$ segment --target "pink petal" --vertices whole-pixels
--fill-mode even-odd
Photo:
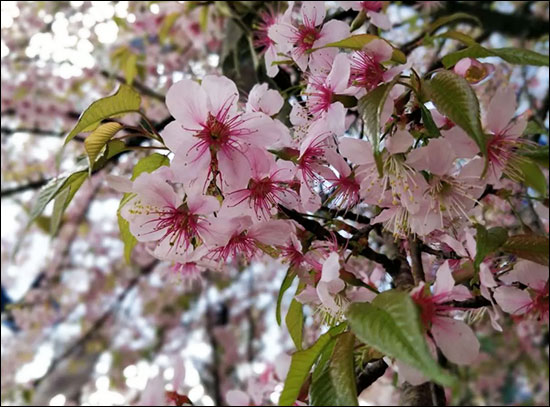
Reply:
[[[277,51],[276,47],[272,45],[267,48],[264,54],[264,58],[266,70],[267,75],[272,78],[278,74],[279,70],[278,65],[272,63],[278,60]]]
[[[417,170],[427,170],[433,174],[441,176],[448,174],[453,167],[456,156],[448,142],[444,138],[432,139],[427,146],[412,151],[408,154],[407,163]]]
[[[238,150],[232,149],[222,150],[217,153],[218,165],[221,175],[223,183],[222,190],[226,185],[229,190],[235,190],[245,188],[251,176],[251,171],[250,164],[245,154]]]
[[[339,279],[340,269],[339,256],[337,252],[332,252],[323,264],[321,279],[320,281],[328,282]]]
[[[494,298],[497,303],[504,312],[514,315],[521,315],[525,313],[529,310],[529,306],[532,304],[532,300],[528,292],[514,287],[501,286],[495,289],[494,294]]]
[[[387,30],[391,29],[391,23],[388,16],[386,14],[370,11],[366,13],[370,18],[371,19],[371,23],[376,26],[383,30]]]
[[[350,70],[350,64],[347,54],[341,53],[335,57],[332,69],[327,77],[326,82],[334,93],[342,93],[347,89],[349,80]]]
[[[404,153],[413,145],[414,139],[408,131],[399,129],[396,133],[387,140],[385,146],[388,151],[392,154]]]
[[[213,196],[205,195],[200,195],[195,193],[187,196],[187,202],[188,208],[191,213],[202,215],[208,215],[214,212],[219,210],[220,206],[219,200]]]
[[[330,43],[339,41],[346,38],[350,36],[350,30],[349,25],[342,21],[336,20],[329,20],[323,27],[320,33],[320,37],[313,45],[313,49],[318,48]],[[316,53],[314,51],[313,55]]]
[[[526,260],[519,260],[511,271],[501,277],[500,280],[508,284],[517,281],[530,287],[537,290],[543,289],[549,278],[549,271],[548,267]]]
[[[327,126],[334,135],[341,136],[345,131],[345,121],[346,113],[347,109],[340,102],[336,102],[331,104],[326,114],[325,119]]]
[[[441,132],[443,137],[451,146],[454,152],[457,154],[458,158],[471,158],[475,156],[479,153],[479,149],[477,145],[474,140],[469,137],[460,127],[455,126],[451,129],[446,131]]]
[[[385,41],[381,39],[375,39],[367,43],[363,49],[363,51],[372,56],[375,61],[379,63],[387,61],[391,59],[393,52],[392,47]]]
[[[203,88],[197,83],[191,80],[183,79],[170,87],[166,95],[166,104],[169,111],[176,120],[186,129],[200,129],[200,124],[205,122],[208,115],[207,96]]]
[[[517,107],[515,91],[509,86],[500,86],[497,90],[490,103],[489,104],[485,118],[485,122],[486,128],[495,134],[500,134],[508,125],[514,116]]]
[[[480,345],[478,340],[471,328],[463,322],[449,318],[443,317],[437,317],[433,322],[431,330],[432,334],[437,345],[448,360],[459,365],[465,365],[472,364],[477,358],[479,354]]]
[[[480,266],[480,273],[479,275],[481,284],[486,287],[496,287],[497,285],[496,281],[494,279],[493,275],[488,266],[484,263],[483,262]]]
[[[455,284],[455,280],[452,276],[448,261],[445,261],[439,268],[436,273],[436,278],[433,289],[433,296],[442,296],[444,300],[447,300],[447,297],[451,292]]]
[[[374,158],[371,144],[367,141],[353,138],[349,137],[344,137],[339,140],[339,150],[342,155],[356,165],[371,164],[374,162]]]
[[[208,148],[201,148],[197,146],[198,139],[194,137],[184,137],[174,155],[171,166],[179,181],[183,183],[186,187],[190,187],[193,181],[197,180],[197,188],[203,188],[207,180],[210,171],[211,155]]]
[[[312,191],[308,185],[303,181],[300,186],[300,195],[301,201],[303,208],[307,211],[314,212],[318,210],[321,206],[321,200],[320,196]]]
[[[268,30],[268,34],[269,38],[273,40],[278,46],[282,48],[282,52],[288,51],[291,41],[294,36],[294,29],[292,25],[284,23],[279,23],[271,25]]]
[[[179,146],[186,140],[193,140],[198,141],[193,136],[193,132],[188,131],[183,128],[183,124],[177,121],[171,121],[161,132],[161,136],[165,144],[172,152],[176,152]]]
[[[208,102],[209,111],[215,116],[221,111],[227,109],[230,116],[235,113],[239,96],[237,88],[234,82],[228,78],[224,76],[206,75],[202,82],[202,87],[208,96]]]
[[[307,1],[302,3],[301,13],[303,21],[306,26],[316,26],[321,25],[326,15],[326,11],[325,7],[324,2]]]
[[[248,235],[267,245],[283,245],[287,242],[288,238],[291,233],[291,228],[288,222],[283,220],[271,220],[271,221],[254,224],[249,230]]]

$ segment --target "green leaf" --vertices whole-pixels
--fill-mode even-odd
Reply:
[[[421,114],[422,120],[430,138],[437,138],[442,136],[438,128],[433,119],[431,112],[422,104],[420,104]]]
[[[57,233],[59,226],[61,222],[62,216],[65,210],[66,206],[67,199],[71,190],[70,186],[69,188],[64,188],[56,197],[54,201],[54,205],[52,215],[50,219],[50,235],[54,237]]]
[[[82,132],[105,119],[131,112],[135,112],[139,110],[141,99],[140,95],[128,85],[121,84],[119,88],[115,94],[98,100],[92,103],[81,115],[76,125],[66,138],[65,143],[67,143],[78,134]]]
[[[123,127],[120,123],[116,122],[109,122],[101,125],[88,136],[86,137],[85,142],[85,149],[89,158],[89,162],[90,174],[93,166],[100,152],[116,133]]]
[[[376,39],[381,39],[387,42],[393,49],[392,57],[392,61],[400,64],[404,64],[407,62],[407,58],[405,54],[400,50],[394,47],[390,42],[375,35],[369,34],[357,34],[336,42],[333,42],[325,45],[321,48],[333,47],[356,50],[362,50],[367,44]]]
[[[481,224],[477,224],[476,227],[477,232],[476,235],[476,246],[477,250],[474,262],[475,271],[479,270],[479,266],[487,256],[500,248],[506,241],[508,237],[508,233],[507,230],[501,227],[495,227],[488,230]]]
[[[534,120],[529,120],[525,129],[523,133],[524,136],[529,135],[535,135],[546,134],[548,133],[546,129]],[[544,146],[547,147],[549,146]]]
[[[475,16],[462,12],[458,12],[447,16],[443,16],[437,19],[428,27],[427,32],[432,33],[441,27],[449,24],[450,23],[468,20],[475,22],[477,25],[482,26],[481,21]]]
[[[358,405],[353,356],[353,349],[355,338],[351,332],[347,332],[338,336],[335,340],[330,353],[331,357],[329,363],[319,364],[316,368],[314,374],[315,378],[311,384],[310,393],[311,406],[356,406]],[[318,369],[322,370],[320,374],[315,375]]]
[[[159,33],[159,41],[162,45],[164,43],[166,39],[174,24],[177,20],[182,14],[181,12],[174,12],[169,14],[164,18],[164,19],[161,27]]]
[[[130,53],[124,62],[122,68],[127,85],[132,85],[133,81],[138,73],[138,69],[137,65],[138,55],[133,53]]]
[[[417,308],[408,293],[395,290],[389,290],[380,294],[370,303],[355,303],[350,305],[347,316],[352,332],[362,341],[380,352],[400,360],[408,365],[417,369],[427,377],[442,385],[449,386],[454,384],[454,378],[442,370],[435,360],[431,356],[426,343],[421,325]]]
[[[488,49],[478,45],[472,45],[467,48],[445,55],[442,59],[443,64],[447,69],[453,66],[460,60],[467,57],[474,58],[499,57],[507,62],[512,64],[540,66],[548,66],[549,62],[548,55],[541,54],[525,48],[506,48]]]
[[[117,213],[119,229],[120,233],[120,237],[124,245],[124,257],[128,265],[131,263],[131,254],[133,249],[138,242],[136,238],[131,234],[129,227],[129,223],[122,217],[120,213],[120,209],[123,205],[121,200],[121,204]]]
[[[462,32],[451,30],[450,30],[438,35],[432,38],[447,38],[456,40],[463,43],[464,44],[470,46],[475,46],[479,45],[475,40],[475,39],[468,35]]]
[[[132,180],[135,180],[141,173],[145,172],[150,173],[162,166],[168,166],[170,163],[168,157],[158,153],[155,153],[143,158],[137,162],[133,170]]]
[[[289,267],[280,287],[276,305],[276,319],[279,326],[281,325],[281,304],[284,293],[289,289],[296,276],[296,274],[291,266]]]
[[[542,265],[549,266],[549,261],[550,243],[548,237],[539,235],[529,234],[521,234],[509,237],[502,247],[503,251],[513,254],[521,258],[535,262]]]
[[[303,315],[303,305],[295,299],[293,299],[290,306],[285,319],[286,324],[290,335],[297,349],[300,350],[302,349],[303,325],[304,316]]]
[[[483,132],[480,119],[480,109],[477,97],[470,85],[464,78],[450,71],[440,71],[434,75],[431,79],[425,82],[426,93],[431,99],[439,112],[446,116],[452,121],[462,128],[476,143],[479,147],[481,152],[485,155],[487,148],[487,139]]]
[[[528,186],[534,189],[539,194],[544,197],[548,196],[547,195],[547,189],[546,178],[544,174],[537,164],[532,161],[528,159],[523,159],[519,161],[519,167],[522,173],[523,178],[523,182]]]
[[[298,351],[292,355],[289,371],[285,380],[284,387],[279,399],[279,406],[292,406],[295,402],[300,392],[300,390],[308,375],[313,365],[325,347],[329,342],[346,328],[346,324],[344,323],[332,328],[324,334],[320,336],[316,343],[307,349]]]
[[[541,146],[543,145],[532,146],[524,146],[526,147],[517,151],[523,156],[528,158],[539,165],[549,169],[549,145]]]
[[[379,148],[380,118],[386,99],[395,83],[395,81],[382,84],[361,98],[358,103],[358,110],[364,122],[365,129],[367,136],[371,142],[378,170],[380,175],[382,174],[382,163]]]

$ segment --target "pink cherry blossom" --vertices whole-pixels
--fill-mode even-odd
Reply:
[[[258,244],[269,245],[284,245],[291,231],[290,225],[286,221],[280,220],[270,220],[265,222],[253,223],[249,216],[243,216],[225,219],[219,219],[214,224],[215,231],[208,242],[212,247],[209,252],[208,257],[214,260],[220,260],[227,261],[231,258],[234,259],[241,256],[247,260],[250,260],[258,255],[260,251]]]
[[[454,300],[462,301],[472,297],[469,290],[463,285],[456,286],[447,260],[438,270],[432,292],[422,283],[411,292],[412,298],[420,308],[422,322],[426,329],[430,330],[436,344],[451,362],[459,364],[470,364],[477,359],[480,346],[479,342],[470,327],[462,321],[449,317],[450,313],[458,309],[447,303]]]
[[[166,101],[169,111],[176,120],[168,125],[162,133],[163,141],[175,154],[172,166],[181,176],[186,184],[196,182],[205,187],[208,180],[212,178],[218,180],[222,189],[226,187],[235,188],[245,186],[250,176],[250,168],[246,155],[248,148],[253,145],[265,148],[276,143],[284,134],[284,130],[266,115],[260,112],[240,113],[237,104],[239,96],[235,84],[226,77],[206,76],[201,84],[185,79],[173,85],[167,93]]]
[[[279,59],[278,54],[279,52],[283,52],[269,36],[269,29],[276,24],[285,23],[290,23],[291,14],[294,6],[294,2],[290,0],[286,11],[282,14],[275,12],[273,9],[269,8],[259,14],[261,20],[255,32],[256,37],[253,44],[257,47],[262,48],[261,52],[264,56],[266,71],[269,77],[275,77],[279,71],[278,65],[272,63]]]
[[[281,204],[287,207],[293,208],[297,207],[299,199],[297,193],[290,188],[293,181],[295,170],[294,165],[288,161],[284,161],[276,163],[273,155],[267,153],[262,150],[255,148],[250,148],[248,157],[251,164],[252,174],[248,184],[247,188],[240,189],[227,194],[224,205],[230,207],[237,207],[241,210],[247,207],[258,220],[269,220],[277,211],[277,205]]]
[[[284,22],[272,25],[269,29],[269,37],[281,48],[287,50],[300,69],[305,72],[311,59],[316,57],[315,52],[309,53],[309,51],[319,48],[331,42],[335,42],[348,37],[350,33],[348,25],[342,21],[332,20],[323,25],[323,21],[326,15],[326,10],[323,2],[303,2],[301,10],[301,21],[295,25]]]
[[[132,192],[136,195],[122,207],[121,214],[130,223],[130,232],[141,242],[157,242],[157,252],[166,254],[172,251],[175,253],[182,253],[190,248],[194,241],[201,241],[210,231],[211,224],[209,218],[211,214],[219,209],[219,203],[215,197],[192,192],[186,195],[176,177],[170,168],[162,167],[152,173],[142,173],[133,183]]]
[[[492,98],[485,115],[485,129],[490,135],[487,147],[487,155],[489,162],[489,182],[493,184],[497,183],[500,179],[503,173],[512,179],[520,181],[524,178],[519,166],[522,157],[517,153],[517,149],[526,143],[526,140],[521,138],[527,123],[527,119],[525,115],[520,116],[514,120],[514,116],[517,108],[515,93],[511,87],[500,87]]]
[[[513,270],[498,278],[502,281],[508,284],[519,282],[527,286],[529,290],[523,290],[513,286],[503,286],[497,287],[494,291],[494,299],[504,312],[514,315],[528,315],[539,319],[544,323],[548,323],[549,317],[549,303],[548,284],[549,274],[548,267],[525,260],[521,260],[514,266]]]
[[[342,94],[347,91],[350,71],[350,66],[348,58],[345,54],[338,54],[335,58],[332,68],[329,74],[325,77],[313,75],[309,77],[308,85],[306,89],[307,101],[307,107],[314,120],[319,119],[325,121],[327,127],[336,135],[342,135],[345,130],[345,120],[346,110],[341,102],[335,102],[333,97],[337,94]]]
[[[357,11],[363,11],[370,19],[372,24],[384,30],[389,30],[391,27],[391,23],[388,17],[384,14],[380,12],[382,10],[384,2],[382,1],[339,1],[340,5],[345,9],[351,8]]]

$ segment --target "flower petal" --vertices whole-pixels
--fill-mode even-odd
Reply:
[[[477,358],[479,354],[480,344],[477,338],[471,328],[463,322],[451,318],[443,317],[438,317],[434,319],[431,331],[435,342],[447,359],[454,363],[461,365],[465,365],[472,364]]]

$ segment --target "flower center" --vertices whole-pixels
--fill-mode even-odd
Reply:
[[[375,60],[372,56],[365,52],[360,51],[353,53],[350,74],[352,83],[358,86],[364,87],[369,90],[373,89],[383,82],[383,77],[385,69],[382,65]]]

